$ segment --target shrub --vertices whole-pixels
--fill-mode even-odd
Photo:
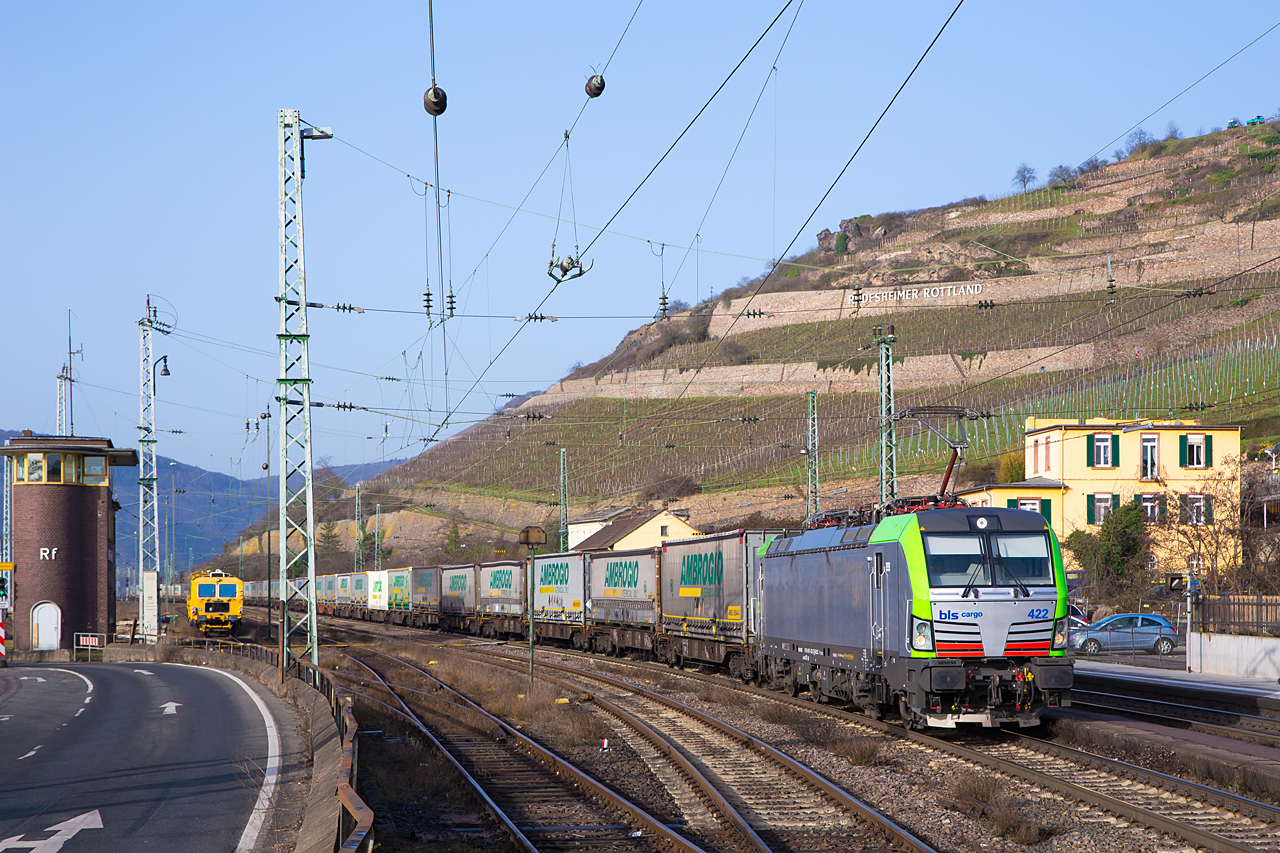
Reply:
[[[842,232],[837,235],[835,243],[835,252],[838,254],[848,254],[848,236]]]
[[[789,279],[799,278],[800,272],[798,268],[793,266],[788,268],[786,276]]]
[[[755,714],[765,723],[790,726],[804,720],[806,715],[799,710],[788,704],[777,702],[767,702],[757,707]]]
[[[1011,451],[1003,455],[999,460],[998,481],[1002,483],[1013,483],[1025,480],[1025,451],[1019,449]]]

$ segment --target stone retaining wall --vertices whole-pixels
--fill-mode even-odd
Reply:
[[[873,354],[849,368],[820,369],[816,362],[705,368],[696,374],[691,370],[638,370],[591,379],[561,381],[520,406],[516,411],[591,397],[623,399],[655,399],[675,397],[774,396],[798,395],[811,391],[826,393],[879,392],[878,368]],[[898,389],[933,387],[1004,376],[1082,368],[1093,365],[1094,344],[1080,344],[1062,353],[1059,347],[1032,348],[968,354],[909,357],[897,364],[893,379]]]

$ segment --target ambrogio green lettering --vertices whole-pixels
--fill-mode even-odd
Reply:
[[[693,587],[720,586],[723,581],[723,556],[721,552],[687,554],[682,557],[680,582],[681,586]]]

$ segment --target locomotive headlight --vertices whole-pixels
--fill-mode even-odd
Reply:
[[[931,622],[924,620],[916,620],[915,623],[912,636],[912,645],[915,650],[922,651],[933,651],[934,645],[932,627]]]
[[[1066,648],[1069,636],[1068,629],[1068,618],[1062,618],[1055,621],[1052,648],[1055,650],[1061,650]]]

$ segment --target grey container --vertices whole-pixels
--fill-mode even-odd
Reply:
[[[663,545],[661,561],[662,628],[666,633],[727,642],[748,642],[754,621],[754,576],[760,548],[772,537],[784,532],[765,530],[739,530],[726,533],[680,540],[669,540]]]
[[[656,621],[658,609],[658,574],[659,548],[622,552],[599,552],[586,555],[587,569],[590,580],[589,619],[594,624],[625,625],[653,625]]]
[[[440,568],[434,567],[411,568],[410,587],[411,600],[414,609],[423,609],[433,612],[438,611],[440,606]]]
[[[568,552],[559,554],[537,555],[531,559],[533,576],[535,619],[539,621],[581,625],[584,621],[584,554],[580,552]]]
[[[473,565],[458,565],[460,566],[441,567],[440,572],[440,608],[442,612],[471,614],[476,612],[477,604],[477,567]]]
[[[502,561],[498,562],[480,564],[480,590],[479,605],[481,614],[523,616],[525,599],[525,567],[523,561]]]

